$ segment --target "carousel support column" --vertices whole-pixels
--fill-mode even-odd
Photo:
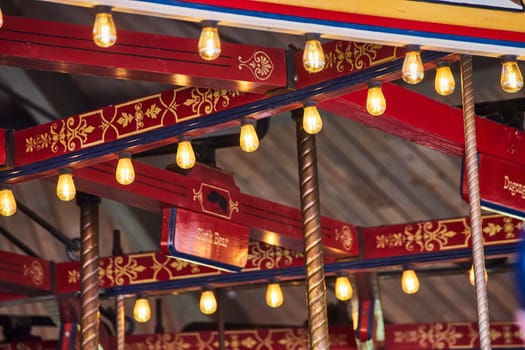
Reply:
[[[101,198],[83,193],[77,193],[77,204],[80,208],[81,240],[81,254],[80,258],[81,266],[80,276],[81,280],[80,301],[81,305],[80,314],[81,319],[80,342],[81,350],[97,350],[99,342],[99,325],[100,319],[99,308],[100,304],[99,299],[99,280],[98,273],[99,265],[98,261],[99,257],[99,248],[98,208]]]
[[[481,221],[481,213],[479,183],[479,176],[477,158],[477,149],[475,115],[474,108],[474,96],[472,78],[472,57],[468,55],[463,55],[461,59],[461,70],[462,98],[464,121],[465,143],[465,157],[468,186],[470,213],[470,217],[472,236],[473,260],[475,279],[475,284],[480,342],[480,346],[481,350],[491,350],[489,315],[486,281],[484,277],[485,267],[485,261]]]
[[[305,247],[306,284],[307,292],[309,335],[309,350],[329,350],[329,343],[328,322],[326,304],[326,290],[323,259],[323,247],[320,220],[320,207],[318,181],[316,149],[315,136],[307,134],[303,128],[303,109],[293,111],[292,115],[296,122],[299,171],[301,206]]]
[[[116,330],[117,350],[125,350],[125,322],[126,324],[125,316],[125,311],[124,296],[119,294],[116,298],[116,321],[117,325]]]

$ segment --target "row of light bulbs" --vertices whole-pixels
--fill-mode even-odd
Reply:
[[[351,299],[353,295],[353,287],[348,277],[344,274],[338,274],[336,278],[334,290],[336,298],[341,301],[347,301]],[[274,308],[280,307],[284,301],[284,296],[279,282],[272,280],[267,286],[265,295],[265,299],[268,306]],[[414,269],[406,267],[403,271],[401,281],[402,290],[407,294],[414,294],[418,292],[420,287],[419,279]],[[144,323],[149,321],[151,317],[151,308],[148,299],[143,295],[139,295],[136,300],[133,311],[134,318],[137,322]],[[210,315],[216,312],[217,308],[217,302],[214,291],[208,288],[202,290],[199,303],[200,310],[203,314]],[[475,286],[473,265],[469,270],[468,274],[471,285]],[[485,281],[488,281],[488,275],[485,269]]]

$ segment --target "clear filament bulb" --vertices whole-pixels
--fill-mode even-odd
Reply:
[[[316,134],[320,132],[322,128],[323,124],[321,116],[317,107],[315,103],[307,102],[304,107],[303,114],[303,128],[306,133],[311,134]]]
[[[200,306],[200,310],[203,314],[210,315],[214,313],[217,309],[217,302],[213,291],[211,290],[204,290],[201,294],[199,306]]]
[[[195,164],[196,160],[194,151],[190,141],[185,140],[181,140],[178,144],[177,152],[176,157],[176,162],[178,166],[182,169],[188,169],[192,168]]]
[[[134,182],[135,178],[135,173],[130,153],[120,153],[115,175],[118,183],[122,185],[128,185]]]
[[[407,294],[413,294],[417,293],[420,287],[420,283],[416,273],[413,269],[406,269],[403,271],[401,285],[402,283],[402,290]]]
[[[436,92],[440,95],[445,96],[449,95],[453,93],[455,89],[455,81],[454,76],[451,70],[449,62],[442,62],[438,62],[436,69],[435,86]]]
[[[134,305],[133,314],[134,318],[137,322],[144,323],[148,322],[150,320],[151,316],[151,308],[147,298],[143,296],[142,296],[138,298],[137,298]]]
[[[503,56],[502,60],[501,81],[501,86],[504,91],[508,93],[515,93],[521,90],[523,86],[523,77],[520,70],[515,57],[513,56]]]
[[[202,28],[198,44],[198,51],[201,58],[205,60],[213,60],[219,57],[221,52],[221,44],[218,30],[217,26],[217,22],[211,21],[202,21]]]
[[[258,149],[259,143],[259,139],[255,129],[253,120],[244,120],[241,122],[240,141],[240,148],[245,152],[252,152]]]
[[[0,9],[0,29],[3,25],[3,21],[4,23],[3,16],[3,12],[1,8]]]
[[[346,301],[352,298],[353,293],[353,289],[350,280],[345,276],[339,276],[336,278],[335,287],[335,294],[337,299],[341,301]]]
[[[73,179],[72,170],[68,168],[61,170],[58,180],[56,189],[56,193],[58,198],[63,201],[69,201],[75,198],[76,190],[75,185]]]
[[[379,116],[385,113],[386,107],[386,101],[384,95],[382,91],[382,87],[381,82],[375,81],[370,83],[368,88],[366,105],[368,113],[374,116]]]
[[[323,70],[325,66],[325,56],[320,40],[320,36],[316,34],[310,33],[306,35],[305,46],[303,54],[303,66],[306,71],[310,73],[315,73],[319,72]]]
[[[96,14],[95,21],[93,27],[93,39],[96,45],[103,48],[107,48],[113,46],[116,42],[117,38],[117,34],[115,24],[109,7],[101,6],[100,11]]]
[[[0,188],[0,215],[5,216],[9,216],[13,215],[16,211],[17,207],[16,205],[16,201],[13,194],[12,189],[9,185],[5,185],[1,187]]]
[[[472,286],[475,286],[475,276],[474,267],[472,264],[471,267],[469,270],[469,281]],[[485,282],[488,282],[488,274],[486,269],[485,268],[484,274]]]
[[[410,84],[416,84],[422,81],[424,74],[424,69],[422,61],[420,54],[419,47],[410,45],[405,48],[406,52],[405,57],[402,68],[402,79],[406,82]]]
[[[266,301],[267,305],[273,308],[277,308],[283,304],[284,298],[280,284],[276,282],[272,282],[268,284],[266,291]]]

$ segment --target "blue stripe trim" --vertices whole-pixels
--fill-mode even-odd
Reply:
[[[499,213],[506,214],[525,220],[525,211],[523,211],[511,208],[505,206],[481,199],[480,202],[483,207],[493,210]]]
[[[212,275],[203,277],[191,278],[192,277],[168,281],[138,284],[131,286],[126,286],[110,288],[105,291],[107,295],[111,295],[146,292],[150,290],[157,290],[155,291],[190,288],[196,288],[207,285],[236,284],[240,284],[247,282],[267,281],[275,278],[292,279],[304,279],[305,271],[304,267],[287,268],[258,271],[251,271],[228,274]],[[347,270],[370,269],[405,265],[409,263],[421,263],[443,261],[449,261],[455,259],[471,258],[473,251],[469,248],[452,251],[445,251],[412,255],[405,255],[387,258],[364,259],[324,264],[326,274],[334,274],[339,271]],[[519,243],[510,243],[508,244],[489,246],[485,246],[485,256],[494,256],[517,253],[520,247]]]
[[[315,97],[332,94],[338,91],[349,89],[357,85],[362,84],[382,76],[399,72],[402,66],[403,58],[390,62],[382,64],[345,76],[326,81],[298,90],[279,95],[272,96],[265,99],[177,124],[156,129],[148,132],[98,145],[64,155],[58,156],[0,172],[0,183],[20,177],[31,176],[67,166],[72,163],[98,158],[110,154],[116,154],[131,147],[149,144],[173,138],[178,135],[182,135],[193,130],[215,126],[228,122],[242,119],[246,116],[305,102]],[[448,55],[447,53],[426,51],[421,54],[423,61],[435,61]]]
[[[345,28],[380,33],[437,39],[467,43],[473,43],[508,47],[515,48],[525,48],[525,42],[518,42],[501,39],[492,39],[462,35],[456,35],[435,33],[422,31],[408,30],[367,25],[310,18],[257,11],[236,9],[208,5],[166,0],[137,0],[141,2],[183,7],[190,9],[203,10],[229,14],[240,15],[250,17],[256,17],[290,22],[320,25],[337,28]]]

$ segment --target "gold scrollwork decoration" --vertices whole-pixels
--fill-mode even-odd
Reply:
[[[398,331],[394,332],[394,343],[417,343],[420,348],[442,349],[453,348],[457,341],[463,337],[462,333],[456,330],[456,327],[450,324],[437,323],[429,326],[424,325],[417,328],[417,330],[403,331]]]
[[[285,346],[286,350],[304,350],[308,349],[308,335],[306,330],[302,329],[295,330],[291,329],[284,335],[284,337],[278,341],[279,344]]]
[[[183,105],[191,107],[192,111],[197,114],[209,114],[216,111],[219,104],[223,107],[227,107],[230,103],[232,98],[241,95],[238,91],[234,90],[218,89],[212,89],[210,88],[206,89],[197,87],[192,89],[191,94],[191,98],[186,99],[183,103]]]
[[[24,275],[25,277],[29,277],[33,283],[33,284],[38,286],[42,284],[44,281],[45,274],[42,265],[37,261],[33,261],[29,266],[25,264],[23,265],[24,269]]]
[[[344,225],[341,230],[336,229],[335,231],[336,237],[335,236],[336,241],[340,241],[343,246],[344,250],[350,251],[353,245],[353,235],[349,226],[348,225]]]
[[[241,56],[237,57],[240,63],[237,69],[242,70],[243,66],[244,67],[248,68],[254,77],[259,80],[267,80],[271,75],[274,69],[274,65],[269,55],[263,51],[258,50],[254,52],[250,58],[243,60]]]
[[[261,243],[250,243],[251,248],[248,259],[250,260],[254,268],[262,268],[271,269],[280,266],[288,266],[292,263],[294,258],[299,258],[303,256],[302,252],[293,251],[282,247],[269,245],[265,243]]]
[[[134,105],[135,113],[133,114],[125,112],[122,112],[120,118],[116,120],[118,124],[125,128],[129,125],[134,122],[136,126],[136,130],[140,130],[140,129],[144,128],[144,116],[150,119],[157,119],[158,115],[162,112],[161,108],[154,104],[153,104],[146,109],[144,112],[142,108],[142,103],[137,103]]]
[[[114,258],[109,258],[107,266],[99,268],[99,279],[106,278],[110,281],[111,285],[123,285],[127,279],[130,283],[137,280],[139,273],[144,271],[146,268],[145,266],[139,265],[138,261],[132,257],[127,258],[129,259],[124,259],[124,257],[118,257]]]
[[[335,68],[337,72],[341,73],[345,71],[351,71],[355,69],[362,69],[366,64],[371,65],[375,62],[378,52],[382,47],[382,45],[366,43],[346,42],[338,41],[335,45],[335,49],[326,53],[325,55],[328,69]]]
[[[376,248],[391,248],[404,246],[407,251],[414,251],[417,246],[419,251],[433,251],[437,245],[441,249],[447,246],[449,239],[455,237],[458,233],[447,228],[449,227],[441,222],[436,225],[432,222],[426,222],[413,225],[407,225],[403,232],[384,234],[376,236]]]

